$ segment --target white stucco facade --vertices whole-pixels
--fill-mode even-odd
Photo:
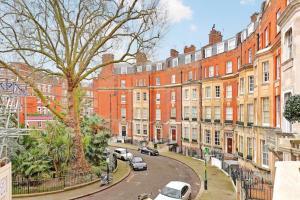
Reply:
[[[281,64],[281,79],[282,83],[281,88],[281,110],[284,111],[284,105],[289,96],[300,94],[300,0],[293,0],[288,6],[280,18],[279,23],[280,28],[281,26],[281,45],[282,49]],[[300,124],[296,123],[292,125],[281,115],[281,123],[282,131],[289,133],[289,132],[300,133]]]

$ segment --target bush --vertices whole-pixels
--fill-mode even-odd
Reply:
[[[289,122],[294,123],[296,122],[300,122],[300,95],[294,95],[296,96],[291,96],[286,102],[283,115]]]

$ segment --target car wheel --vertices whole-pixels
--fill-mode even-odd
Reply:
[[[123,157],[119,158],[122,160],[125,160],[125,158]]]

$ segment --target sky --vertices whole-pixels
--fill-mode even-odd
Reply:
[[[222,32],[224,40],[225,39],[232,37],[247,26],[250,22],[250,16],[255,12],[260,10],[262,0],[160,0],[163,1],[168,13],[169,28],[165,36],[160,42],[156,52],[153,56],[155,60],[162,60],[169,57],[169,50],[173,48],[182,53],[184,46],[194,44],[198,50],[199,49],[208,43],[208,35],[214,23],[216,25],[216,29]]]

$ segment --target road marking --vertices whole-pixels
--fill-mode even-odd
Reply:
[[[130,180],[136,175],[133,173],[132,173],[131,174],[126,181],[127,183],[131,181]]]

